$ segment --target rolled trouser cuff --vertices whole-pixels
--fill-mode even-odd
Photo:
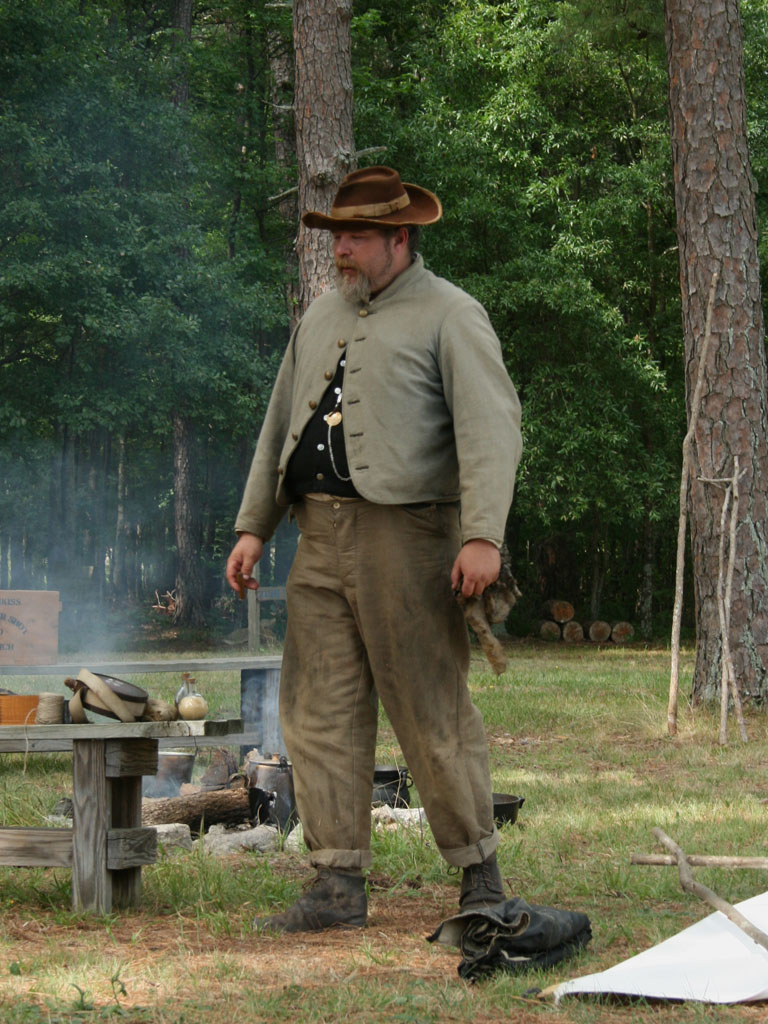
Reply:
[[[499,834],[495,826],[491,834],[482,838],[475,843],[465,847],[451,849],[439,847],[440,854],[450,865],[463,868],[486,861],[496,850],[499,842]]]
[[[323,849],[310,851],[309,858],[311,865],[316,868],[323,867],[340,870],[355,870],[369,868],[372,863],[372,855],[370,850]]]

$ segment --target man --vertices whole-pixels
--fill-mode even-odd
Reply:
[[[428,272],[414,248],[420,226],[438,221],[443,211],[439,199],[426,189],[402,182],[394,169],[376,166],[351,173],[342,181],[329,216],[311,210],[302,217],[308,227],[332,231],[338,288],[315,299],[293,335],[277,377],[236,522],[239,539],[228,560],[227,579],[236,588],[239,573],[253,589],[252,570],[287,507],[291,505],[302,534],[287,586],[288,621],[280,687],[280,720],[293,769],[297,806],[317,879],[290,909],[255,923],[273,931],[317,930],[335,925],[364,926],[367,912],[364,869],[370,865],[370,814],[379,698],[387,713],[420,796],[440,852],[450,864],[463,868],[460,907],[488,905],[505,899],[498,864],[486,735],[467,688],[469,653],[467,629],[454,592],[478,596],[499,575],[501,546],[521,448],[519,402],[503,363],[499,344],[483,308],[465,292]]]

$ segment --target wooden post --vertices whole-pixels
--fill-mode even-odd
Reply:
[[[111,789],[106,777],[105,762],[105,740],[82,741],[73,740],[73,830],[72,901],[74,910],[90,910],[105,914],[112,908],[112,877],[107,868],[107,834],[110,823]]]
[[[258,599],[258,590],[249,589],[246,591],[247,599],[248,633],[248,648],[249,652],[258,654],[260,647],[260,603]],[[252,572],[252,577],[258,581],[260,577],[260,568],[257,563]]]
[[[114,830],[132,830],[141,827],[142,793],[142,776],[157,774],[159,742],[155,738],[123,742],[119,740],[107,741],[105,747],[105,770],[111,790],[110,802],[109,828],[107,836],[107,868],[111,876],[112,892],[112,907],[117,908],[139,906],[141,901],[141,867],[139,863],[109,871],[109,864],[115,856],[115,848],[120,845]]]
[[[73,909],[108,913],[112,908],[138,906],[141,898],[141,865],[151,853],[143,835],[129,832],[141,826],[141,774],[154,774],[157,769],[158,741],[154,739],[126,740],[73,740],[73,816],[72,895]],[[117,852],[129,840],[145,851],[131,861]],[[112,845],[112,863],[120,863],[119,869],[110,870],[110,841]]]
[[[712,278],[707,306],[704,336],[698,365],[696,383],[692,400],[689,425],[682,446],[682,460],[676,562],[676,578],[671,640],[671,657],[670,680],[667,719],[668,735],[677,735],[680,649],[685,553],[685,543],[687,531],[687,509],[690,475],[694,464],[695,452],[695,436],[705,376],[704,372],[711,339],[711,323],[719,271],[715,271]]]

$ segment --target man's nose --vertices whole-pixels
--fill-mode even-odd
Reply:
[[[341,235],[343,236],[337,236],[334,240],[334,252],[337,257],[345,257],[350,255],[350,245],[348,237]]]

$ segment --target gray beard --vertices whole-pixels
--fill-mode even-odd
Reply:
[[[361,302],[368,302],[371,294],[371,284],[369,279],[359,270],[356,277],[353,281],[345,278],[342,272],[337,270],[336,273],[336,287],[339,293],[348,302],[354,304]]]

